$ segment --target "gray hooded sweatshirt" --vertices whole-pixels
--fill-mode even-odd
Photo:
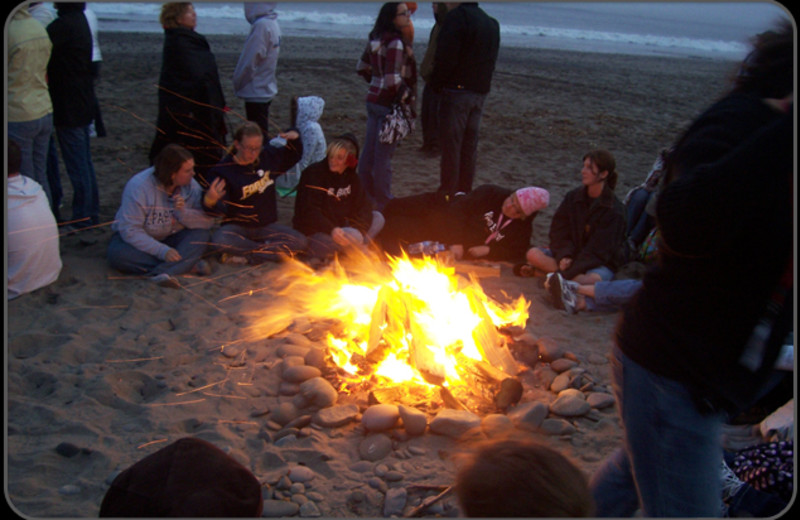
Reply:
[[[244,3],[245,17],[251,25],[251,29],[233,74],[234,94],[246,102],[266,103],[271,101],[278,92],[276,77],[276,70],[280,46],[281,35],[275,10],[276,3]]]

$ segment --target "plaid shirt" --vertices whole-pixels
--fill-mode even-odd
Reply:
[[[366,101],[390,107],[407,89],[413,99],[416,80],[416,66],[414,58],[406,53],[402,39],[400,35],[391,34],[379,39],[370,40],[367,45],[358,62],[356,71],[370,83],[367,94]]]

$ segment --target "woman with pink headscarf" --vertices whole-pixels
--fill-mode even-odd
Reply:
[[[424,241],[436,241],[447,246],[456,260],[469,260],[480,259],[515,262],[522,260],[530,245],[533,221],[536,215],[549,204],[549,192],[542,188],[530,186],[514,190],[487,184],[478,187],[467,194],[457,196],[449,202],[444,202],[433,193],[393,199],[384,209],[385,225],[378,237],[379,242],[388,254],[399,255],[411,244]]]

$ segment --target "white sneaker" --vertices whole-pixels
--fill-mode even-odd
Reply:
[[[177,289],[181,287],[180,283],[177,279],[166,273],[160,273],[162,274],[155,275],[150,278],[150,281],[162,287],[172,288]]]
[[[576,291],[578,283],[572,281],[564,280],[559,272],[554,272],[547,275],[545,282],[545,287],[551,295],[554,307],[560,310],[565,310],[568,314],[573,314],[577,312],[577,296]]]

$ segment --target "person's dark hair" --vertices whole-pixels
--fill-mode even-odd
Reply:
[[[394,20],[397,14],[397,10],[400,2],[389,2],[382,5],[372,30],[369,34],[369,38],[372,40],[383,38],[387,33],[400,35],[401,34],[394,24]]]
[[[165,146],[157,156],[154,161],[154,170],[153,175],[160,183],[166,187],[170,186],[172,182],[172,175],[178,171],[185,162],[193,158],[192,153],[181,145],[172,143]]]
[[[17,142],[12,140],[8,140],[7,148],[8,146],[7,166],[8,170],[7,171],[9,175],[18,174],[20,173],[22,157],[21,156],[21,149]]]
[[[503,439],[480,442],[457,472],[454,488],[464,514],[469,517],[590,517],[594,515],[595,507],[586,476],[565,456],[546,446],[529,440],[517,439]]]
[[[787,19],[776,24],[776,28],[758,35],[753,40],[753,49],[742,63],[734,83],[733,91],[754,93],[763,98],[783,98],[793,91],[794,79],[794,66],[795,65],[793,27]]]
[[[614,156],[609,151],[600,149],[588,152],[583,158],[583,160],[589,158],[598,168],[598,172],[608,171],[608,175],[606,179],[606,184],[612,191],[615,189],[618,179],[618,173],[616,170],[616,162]]]
[[[188,8],[191,4],[191,2],[175,2],[173,3],[166,3],[162,5],[159,20],[163,28],[169,28],[173,29],[179,27],[180,25],[177,20]]]

